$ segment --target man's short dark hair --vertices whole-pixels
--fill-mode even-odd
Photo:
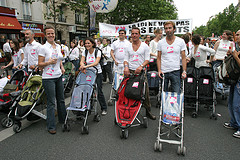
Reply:
[[[123,31],[125,35],[126,34],[126,30],[122,29],[120,29],[118,33],[122,31],[122,33]]]
[[[49,29],[53,29],[55,32],[55,28],[51,26],[46,26],[44,29],[44,33],[46,36],[46,30]]]
[[[140,29],[139,28],[134,26],[132,29],[132,30],[135,29],[139,31],[139,35],[140,33]]]

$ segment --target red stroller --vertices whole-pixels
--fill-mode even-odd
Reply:
[[[137,126],[141,126],[140,125],[146,128],[148,127],[148,121],[147,117],[143,116],[140,114],[139,113],[141,109],[143,98],[140,100],[136,100],[128,98],[124,95],[124,93],[126,88],[127,80],[128,82],[129,78],[124,78],[119,87],[117,94],[117,100],[115,103],[115,124],[116,124],[121,128],[120,131],[120,137],[123,138],[127,139],[129,134],[128,133],[128,128]],[[143,86],[143,88],[143,94],[145,91]],[[141,119],[139,119],[139,116],[141,116]],[[145,95],[141,96],[144,97],[144,96]],[[144,85],[145,87],[145,82]]]

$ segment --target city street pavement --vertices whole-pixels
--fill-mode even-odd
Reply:
[[[57,125],[57,135],[50,135],[46,130],[46,120],[40,120],[34,123],[23,124],[27,126],[18,134],[13,133],[12,128],[6,129],[1,128],[0,135],[0,159],[8,160],[28,160],[32,159],[36,160],[51,159],[93,159],[126,160],[135,159],[137,160],[142,159],[146,160],[159,159],[185,159],[208,160],[224,160],[229,159],[234,160],[238,160],[240,156],[239,147],[240,149],[240,139],[236,139],[232,135],[234,131],[223,128],[223,123],[229,120],[228,110],[226,106],[226,100],[221,100],[219,97],[217,106],[218,120],[212,120],[208,118],[210,114],[205,108],[201,107],[200,109],[198,118],[191,118],[192,109],[185,109],[184,128],[184,145],[186,146],[187,150],[185,157],[177,155],[177,145],[163,144],[163,152],[155,152],[153,148],[157,136],[158,120],[149,120],[149,128],[138,127],[129,129],[129,135],[128,139],[120,139],[120,128],[114,125],[114,106],[108,106],[108,114],[105,116],[101,116],[101,122],[93,122],[93,115],[89,116],[89,135],[83,135],[80,133],[82,124],[78,123],[71,124],[71,131],[62,133],[60,124]],[[110,84],[104,84],[103,88],[106,100],[108,100],[111,88]],[[159,108],[155,108],[156,97],[152,97],[152,112],[159,117]],[[67,97],[65,102],[69,105],[70,97]],[[0,117],[0,118],[4,116],[3,112]],[[12,134],[8,138],[8,134]]]

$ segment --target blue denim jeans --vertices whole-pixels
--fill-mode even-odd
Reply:
[[[230,121],[231,126],[233,126],[233,127],[238,129],[239,132],[240,130],[240,81],[238,81],[237,84],[233,85],[231,85],[230,90],[228,104],[229,111],[231,120]]]
[[[100,74],[97,74],[96,81],[97,85],[98,97],[97,97],[101,107],[101,110],[107,110],[107,106],[104,95],[102,91],[102,81],[103,77],[102,73],[98,73]]]
[[[78,71],[80,66],[80,60],[79,59],[77,60],[70,61],[74,64],[75,68],[75,71]]]
[[[55,99],[57,102],[57,110],[59,123],[64,123],[64,122],[66,115],[66,111],[64,97],[64,92],[62,80],[62,76],[58,77],[60,78],[47,79],[43,79],[42,81],[44,89],[46,94],[47,100],[47,129],[50,130],[56,130],[55,117]]]
[[[179,94],[180,90],[180,83],[181,85],[180,81],[181,83],[180,74],[180,70],[176,70],[178,71],[167,72],[169,73],[164,73],[164,91],[178,92]],[[169,88],[169,82],[171,82],[171,87],[169,91]]]

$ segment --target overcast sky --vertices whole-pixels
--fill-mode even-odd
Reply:
[[[222,11],[232,3],[235,5],[239,4],[238,3],[238,0],[174,0],[174,3],[178,10],[178,15],[179,19],[192,19],[193,24],[192,28],[194,29],[196,25],[198,27],[202,25],[206,25],[206,24],[210,17],[219,13],[220,12],[224,12]]]

